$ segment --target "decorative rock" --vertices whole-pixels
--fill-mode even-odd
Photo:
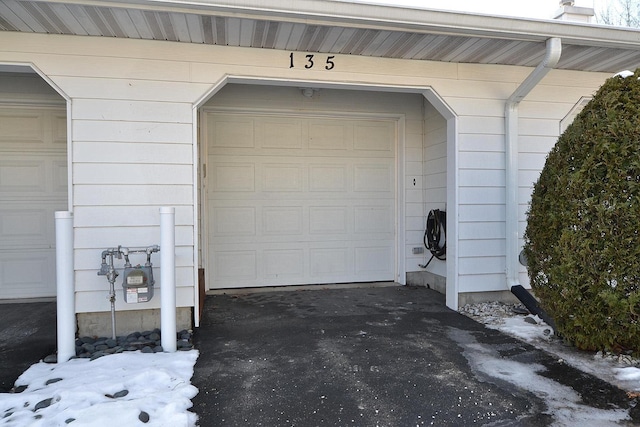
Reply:
[[[88,344],[92,344],[96,342],[95,338],[91,337],[84,336],[86,337],[82,337],[79,339],[83,342],[82,343]]]
[[[147,330],[142,333],[138,332],[133,332],[125,336],[117,336],[116,339],[103,337],[81,337],[76,339],[76,355],[72,358],[87,358],[94,360],[105,355],[121,353],[124,351],[135,351],[139,350],[144,353],[155,353],[164,351],[161,341],[161,330],[157,328],[151,331]],[[193,348],[191,341],[193,332],[185,329],[176,334],[177,340],[177,347],[179,350],[186,351]],[[56,361],[47,363],[56,363]]]
[[[67,418],[69,419],[65,420],[65,424],[69,424],[73,422],[74,420],[75,422],[75,418]]]
[[[29,387],[26,385],[18,385],[20,386],[16,386],[10,391],[13,393],[20,393],[27,389]]]
[[[43,360],[44,363],[57,363],[57,355],[55,354],[50,355],[46,356]]]
[[[128,390],[125,389],[115,393],[113,396],[115,398],[120,398],[125,396],[129,394]]]
[[[39,410],[50,406],[53,401],[53,399],[52,398],[48,398],[38,402],[35,406],[34,411],[38,411]]]
[[[531,324],[537,325],[538,323],[535,319],[529,316],[528,316],[524,318],[524,321]]]
[[[62,378],[52,378],[54,379],[50,379],[45,382],[45,385],[49,385],[63,380]]]
[[[144,411],[141,411],[138,417],[141,422],[146,423],[148,422],[150,418],[149,414]]]

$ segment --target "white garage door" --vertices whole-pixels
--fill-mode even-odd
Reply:
[[[376,281],[394,281],[395,259],[395,162],[396,122],[392,120],[327,117],[311,118],[293,115],[261,115],[208,113],[206,118],[207,156],[207,185],[208,282],[212,288],[220,288]]]
[[[56,296],[54,211],[67,209],[66,109],[13,107],[1,106],[0,114],[0,299],[44,297]]]

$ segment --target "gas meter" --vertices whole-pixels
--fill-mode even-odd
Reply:
[[[147,302],[152,299],[153,295],[154,285],[153,273],[151,265],[147,266],[142,266],[138,265],[133,267],[129,266],[124,268],[123,277],[123,286],[125,301],[127,303],[140,303]]]
[[[142,249],[135,249],[131,250],[127,248],[120,247],[120,250],[125,259],[123,275],[123,292],[126,303],[143,303],[151,300],[154,292],[154,284],[153,271],[151,261],[151,254],[159,250],[159,246],[155,245]],[[139,265],[132,266],[129,260],[129,253],[134,252],[146,252],[147,258],[146,262],[144,266]]]

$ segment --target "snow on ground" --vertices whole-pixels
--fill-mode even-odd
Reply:
[[[640,392],[640,360],[626,355],[617,355],[580,351],[563,343],[563,341],[554,335],[552,329],[537,316],[516,314],[512,308],[520,306],[496,302],[467,305],[461,308],[460,312],[493,329],[497,329],[507,334],[527,342],[552,354],[578,369],[589,373],[626,391],[631,395],[635,395]]]
[[[190,383],[198,353],[197,349],[172,353],[157,353],[125,352],[96,359],[73,359],[65,363],[55,364],[40,363],[33,365],[18,378],[15,385],[25,389],[19,393],[5,393],[0,396],[0,426],[32,427],[75,426],[105,426],[105,420],[113,426],[165,426],[186,427],[195,426],[197,416],[187,410],[192,406],[191,400],[199,391]]]

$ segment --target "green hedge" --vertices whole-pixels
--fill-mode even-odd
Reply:
[[[625,78],[618,76],[608,79],[560,138],[548,156],[538,181],[535,185],[528,214],[524,250],[527,257],[531,285],[542,305],[555,321],[560,335],[580,349],[640,353],[640,218],[640,72]]]

